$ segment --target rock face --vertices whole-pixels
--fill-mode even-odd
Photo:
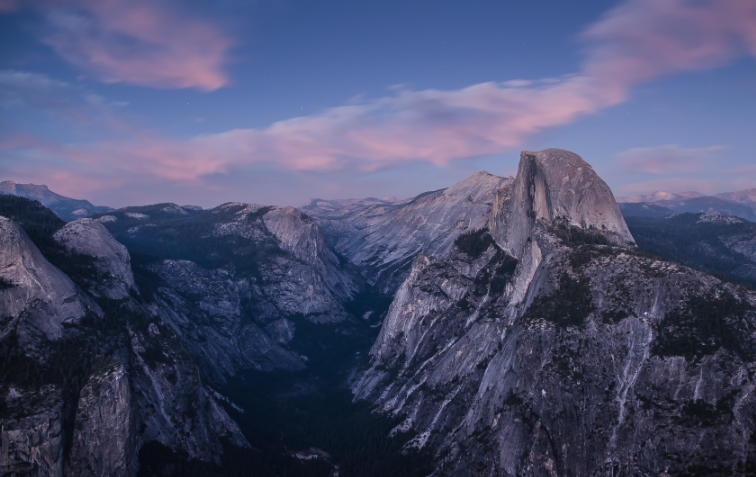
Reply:
[[[726,275],[729,279],[753,286],[756,285],[756,277],[748,271],[756,265],[756,224],[741,218],[727,215],[717,212],[679,214],[664,218],[658,218],[628,215],[625,219],[640,248],[646,252],[670,260],[687,264],[692,267],[706,272]]]
[[[301,355],[335,340],[355,361],[352,344],[373,335],[352,333],[380,325],[370,320],[375,290],[396,294],[371,351],[367,369],[354,369],[349,379],[356,397],[401,420],[393,433],[416,432],[408,444],[434,455],[435,475],[475,476],[480,475],[753,475],[756,471],[756,384],[756,292],[675,263],[641,254],[608,187],[579,156],[563,150],[522,153],[517,177],[505,179],[481,172],[449,188],[402,201],[377,199],[310,202],[306,214],[296,208],[230,203],[209,210],[166,204],[122,209],[89,219],[49,226],[52,213],[14,202],[2,210],[29,211],[23,225],[0,218],[0,475],[135,476],[140,448],[155,441],[189,459],[219,463],[226,444],[249,449],[247,440],[221,403],[245,411],[216,391],[244,371],[287,372],[313,366],[292,388],[298,393],[317,378],[315,360]],[[651,219],[707,231],[701,250],[737,258],[744,274],[754,273],[755,237],[747,221],[715,212]],[[364,302],[348,303],[366,293]]]
[[[409,275],[397,293],[371,354],[370,368],[352,385],[357,397],[376,403],[381,411],[405,418],[395,432],[417,431],[410,445],[432,451],[438,461],[436,475],[673,475],[677,474],[746,475],[754,470],[756,446],[750,439],[755,421],[752,379],[756,341],[756,294],[685,267],[648,258],[637,251],[608,188],[581,159],[563,151],[550,150],[523,154],[516,181],[498,194],[489,221],[490,230],[462,236],[445,260],[423,255],[416,257]]]
[[[90,310],[97,310],[96,306],[84,295],[79,291],[70,278],[47,261],[19,225],[0,215],[0,276],[8,286],[0,291],[0,338],[13,331],[18,335],[19,343],[26,348],[44,339],[52,340],[60,338],[63,332],[63,324],[74,324]]]
[[[150,258],[142,272],[159,277],[160,283],[142,292],[151,303],[152,311],[180,335],[200,365],[202,376],[218,386],[244,370],[293,370],[305,368],[303,358],[287,347],[296,332],[298,319],[318,323],[336,323],[351,318],[342,305],[362,289],[364,281],[355,268],[341,261],[327,246],[320,226],[308,216],[293,207],[275,207],[237,203],[228,203],[210,210],[190,210],[185,214],[173,213],[179,206],[166,204],[115,211],[96,219],[132,249]]]
[[[80,393],[73,436],[72,448],[68,464],[69,474],[85,477],[105,476],[126,477],[136,474],[138,467],[136,456],[137,431],[135,410],[132,404],[131,388],[126,370],[120,363],[112,362],[101,372],[91,377]]]
[[[217,401],[226,399],[208,388],[191,349],[191,342],[180,335],[170,321],[176,313],[164,310],[156,303],[122,293],[134,284],[128,253],[97,221],[85,220],[66,225],[54,236],[41,237],[38,226],[30,222],[38,240],[54,244],[56,238],[70,252],[89,257],[106,279],[93,285],[88,274],[68,276],[49,263],[19,224],[0,216],[0,262],[2,277],[0,292],[0,373],[4,377],[0,385],[0,475],[78,476],[135,475],[138,469],[137,450],[154,440],[192,459],[217,462],[223,451],[222,439],[241,448],[249,445],[236,424]],[[90,295],[80,289],[75,283],[84,284]],[[47,247],[48,253],[58,253],[56,248]],[[66,267],[76,273],[79,267]]]
[[[35,475],[55,477],[63,476],[63,405],[59,389],[52,386],[45,386],[36,390],[22,390],[12,387],[5,398],[8,413],[15,417],[1,420],[0,472],[4,475]]]
[[[172,288],[161,288],[156,297],[157,312],[164,320],[181,333],[195,356],[199,359],[203,373],[215,382],[222,383],[229,377],[244,369],[272,370],[276,368],[292,370],[304,368],[303,363],[299,356],[281,346],[277,339],[262,330],[261,326],[276,323],[281,320],[275,307],[264,299],[261,290],[256,285],[225,270],[205,270],[193,262],[184,260],[167,260],[152,266],[151,270],[158,274]]]
[[[74,221],[67,224],[55,233],[54,238],[69,251],[90,256],[96,258],[96,266],[101,275],[96,283],[91,284],[91,291],[98,295],[113,299],[119,299],[126,298],[134,287],[134,280],[130,262],[130,257],[125,247],[114,239],[104,226],[100,222],[86,218]]]
[[[301,209],[319,220],[335,250],[363,269],[363,273],[372,284],[377,284],[382,291],[393,292],[402,282],[414,257],[419,253],[440,257],[449,250],[457,235],[467,230],[483,227],[492,206],[495,191],[512,182],[512,178],[503,178],[484,172],[480,172],[447,189],[422,194],[410,200],[396,203],[374,199],[362,201],[321,201],[316,199]]]
[[[634,242],[608,186],[581,157],[573,153],[557,149],[548,149],[538,152],[522,151],[517,178],[507,187],[497,192],[491,217],[490,226],[492,237],[509,253],[519,259],[537,221],[552,222],[561,219],[571,226],[601,230],[612,236],[617,242]]]

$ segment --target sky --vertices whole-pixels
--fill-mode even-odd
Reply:
[[[520,151],[555,147],[574,151],[590,163],[618,197],[648,192],[696,190],[708,194],[756,187],[756,0],[623,0],[619,1],[387,0],[0,0],[0,180],[48,185],[54,192],[112,207],[168,202],[213,206],[229,201],[298,206],[312,198],[405,197],[449,186],[480,170],[503,176],[515,175]]]

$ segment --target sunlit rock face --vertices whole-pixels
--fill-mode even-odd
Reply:
[[[31,347],[43,340],[54,340],[62,337],[64,324],[74,324],[90,310],[98,309],[96,305],[87,298],[65,274],[49,263],[19,225],[4,217],[0,217],[0,276],[6,285],[0,291],[0,338],[12,332],[17,334],[19,342],[25,348]]]
[[[582,228],[594,228],[602,231],[620,243],[634,242],[609,187],[595,172],[592,167],[576,154],[558,149],[548,149],[538,152],[522,151],[516,180],[496,194],[490,220],[491,234],[501,246],[511,254],[518,257],[522,254],[531,231],[537,221],[551,222],[555,220],[563,220],[570,225]]]
[[[130,257],[125,246],[116,241],[113,237],[101,223],[92,219],[84,218],[69,223],[55,233],[54,238],[69,251],[90,256],[96,259],[96,267],[100,273],[97,281],[91,284],[91,289],[95,294],[114,299],[126,298],[134,287],[134,280],[130,262]]]
[[[438,475],[671,475],[692,470],[720,475],[746,475],[753,470],[755,445],[750,439],[754,423],[753,371],[756,346],[756,293],[677,264],[658,261],[638,253],[608,188],[582,160],[566,151],[549,150],[536,153],[523,153],[517,178],[511,185],[499,191],[488,224],[491,229],[459,241],[443,260],[422,254],[414,260],[411,271],[397,293],[371,354],[371,367],[352,384],[357,398],[371,401],[382,411],[405,419],[395,432],[416,431],[412,444],[436,455]]]
[[[318,219],[324,229],[327,241],[342,255],[361,268],[370,282],[377,285],[382,291],[393,293],[407,275],[411,262],[418,253],[441,257],[449,251],[457,235],[465,231],[485,226],[497,190],[512,182],[512,178],[503,178],[484,172],[479,172],[447,189],[429,192],[404,201],[386,201],[375,199],[340,201],[324,201],[316,199],[301,209]]]

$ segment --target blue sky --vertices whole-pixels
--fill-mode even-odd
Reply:
[[[228,201],[300,205],[310,197],[407,196],[448,186],[482,169],[506,176],[515,173],[520,151],[557,147],[573,150],[591,163],[618,196],[662,190],[711,193],[756,187],[756,114],[756,3],[751,0],[644,0],[564,2],[443,1],[332,1],[277,0],[241,1],[103,0],[0,0],[0,179],[46,184],[59,193],[114,207],[167,201],[211,206]]]

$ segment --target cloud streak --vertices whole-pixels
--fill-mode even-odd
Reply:
[[[330,109],[314,115],[277,122],[264,129],[239,129],[182,140],[165,139],[153,133],[134,131],[129,139],[44,149],[45,154],[58,155],[93,168],[147,175],[181,183],[201,183],[203,178],[260,163],[272,164],[282,169],[310,171],[343,170],[373,170],[419,162],[443,165],[453,160],[513,151],[531,136],[627,101],[634,86],[670,74],[719,66],[745,54],[756,55],[756,3],[751,0],[629,0],[607,13],[581,35],[586,58],[578,74],[534,81],[519,80],[500,83],[483,83],[452,91],[430,90],[418,91],[400,90],[393,96]],[[144,14],[122,19],[117,13],[124,5],[121,0],[105,0],[102,9],[86,2],[89,14],[111,30],[160,45],[167,44],[165,50],[143,58],[126,54],[127,62],[123,69],[109,62],[118,56],[109,52],[100,64],[113,73],[113,80],[127,80],[130,68],[141,61],[152,64],[173,47],[189,56],[193,47],[172,46],[165,33],[156,32],[161,21],[148,22]],[[711,154],[711,150],[688,150],[673,146],[663,146],[662,150],[634,150],[624,161],[651,174],[685,170],[703,154]],[[95,51],[107,47],[110,33],[102,33],[105,46],[101,46],[96,27],[76,34],[73,27],[60,26],[50,37],[51,44],[68,45],[82,58],[98,57]],[[213,74],[190,83],[183,67],[167,78],[143,73],[140,80],[178,87],[195,86],[211,89],[224,84],[224,77]],[[208,51],[209,71],[218,71],[214,62],[227,45],[196,24],[175,27],[181,35],[196,30],[217,41]],[[138,11],[148,12],[150,7],[137,1]],[[651,152],[659,153],[656,166],[648,157]],[[153,71],[139,66],[134,71]],[[657,163],[664,160],[666,169]]]
[[[211,24],[187,16],[177,7],[169,3],[144,0],[34,0],[25,4],[42,11],[46,19],[46,29],[40,40],[51,47],[66,61],[81,68],[99,80],[108,83],[124,83],[160,88],[196,88],[207,91],[215,90],[229,83],[229,79],[224,70],[228,50],[232,45],[232,41]],[[0,0],[0,12],[11,12],[22,7],[21,2]]]
[[[721,146],[714,146],[702,148],[682,148],[675,144],[644,148],[635,148],[619,153],[617,157],[622,168],[627,171],[640,172],[653,175],[662,175],[698,172],[702,163],[715,157],[715,152],[725,148]]]

